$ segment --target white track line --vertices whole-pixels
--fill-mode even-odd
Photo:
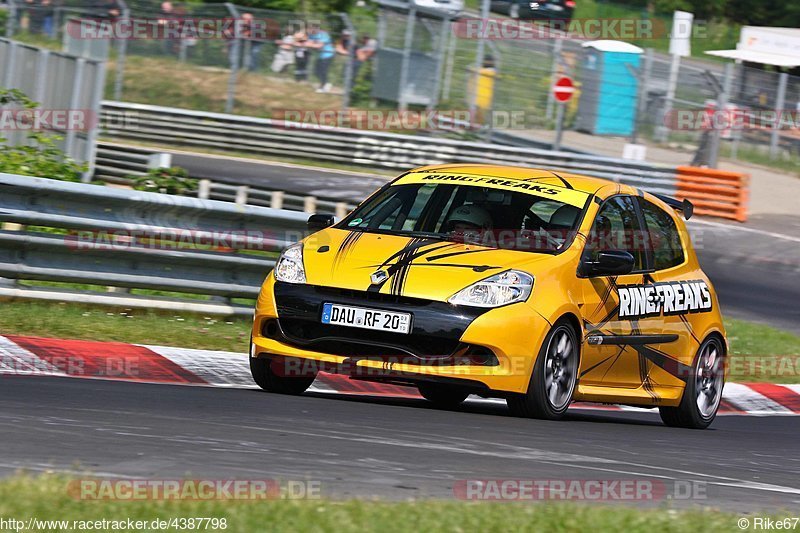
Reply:
[[[758,229],[739,226],[735,226],[728,224],[703,220],[693,220],[692,224],[698,224],[705,225],[727,229],[733,231],[737,231],[757,234],[794,242],[800,243],[800,237],[767,231]]]

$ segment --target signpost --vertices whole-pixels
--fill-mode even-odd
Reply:
[[[564,110],[566,103],[574,96],[575,89],[573,81],[570,77],[564,76],[558,78],[552,88],[553,95],[557,103],[556,130],[556,137],[552,148],[557,151],[560,150],[563,130]]]

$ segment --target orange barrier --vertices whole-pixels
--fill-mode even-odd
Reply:
[[[703,215],[732,219],[744,223],[747,219],[747,204],[749,196],[749,174],[698,167],[681,166],[677,169],[677,191],[675,195],[679,200],[688,199],[694,206],[694,214]]]

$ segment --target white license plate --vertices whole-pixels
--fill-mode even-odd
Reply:
[[[329,303],[323,303],[322,323],[401,333],[409,333],[411,324],[411,314],[351,306]]]

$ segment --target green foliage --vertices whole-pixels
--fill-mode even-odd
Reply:
[[[196,190],[199,181],[189,177],[187,170],[180,167],[171,167],[169,168],[150,169],[148,173],[144,176],[128,176],[134,182],[133,187],[137,190],[166,194],[181,195],[189,191]]]
[[[82,172],[86,172],[86,166],[77,163],[68,157],[55,144],[63,138],[61,136],[37,131],[27,131],[24,141],[10,146],[6,138],[0,136],[0,172],[49,178],[70,181],[79,181]],[[7,106],[11,109],[36,109],[38,105],[20,90],[0,88],[0,106]]]
[[[372,65],[373,61],[366,61],[360,68],[357,76],[353,81],[353,85],[351,93],[351,103],[355,105],[361,105],[369,103],[371,95],[373,71]]]

